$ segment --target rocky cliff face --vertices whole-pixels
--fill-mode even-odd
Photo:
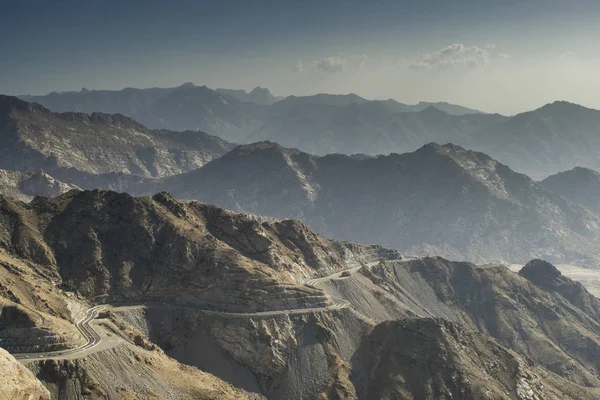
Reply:
[[[237,211],[285,217],[300,218],[314,230],[333,237],[360,242],[373,242],[412,253],[436,254],[455,259],[465,259],[477,262],[516,262],[541,257],[557,263],[570,263],[586,266],[600,266],[600,217],[595,213],[567,200],[484,154],[466,150],[458,146],[429,144],[412,153],[373,157],[352,157],[340,155],[317,157],[268,142],[264,142],[240,147],[196,171],[167,179],[154,187],[165,188],[179,197],[209,202]]]
[[[0,348],[0,391],[6,399],[17,400],[50,400],[50,393],[35,377],[29,370],[20,364],[8,353],[3,349]]]
[[[376,326],[363,340],[352,362],[361,373],[353,372],[353,378],[357,381],[359,398],[378,399],[539,399],[561,398],[562,393],[555,391],[535,369],[532,363],[503,348],[487,336],[465,331],[462,327],[442,320],[428,319],[408,319],[400,321],[389,321]]]
[[[58,179],[85,187],[95,187],[98,176],[111,173],[119,173],[149,177],[162,177],[192,170],[221,155],[233,147],[229,143],[201,132],[189,132],[152,131],[131,119],[117,114],[113,115],[97,113],[85,114],[72,112],[60,114],[52,112],[40,105],[26,102],[10,96],[0,96],[0,138],[3,143],[0,153],[0,168],[25,172],[36,172],[42,169]]]
[[[235,388],[212,375],[181,364],[166,356],[158,349],[150,350],[124,341],[119,346],[75,360],[49,360],[28,364],[29,368],[46,387],[53,399],[121,399],[134,400],[157,399],[197,400],[219,399],[226,400],[259,400],[260,397]]]

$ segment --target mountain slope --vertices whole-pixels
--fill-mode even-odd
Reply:
[[[359,398],[378,399],[446,399],[461,398],[465,399],[560,398],[562,393],[556,392],[538,373],[532,372],[526,361],[502,347],[488,337],[464,331],[461,327],[443,320],[423,319],[410,319],[403,321],[396,321],[383,323],[375,327],[369,336],[365,337],[353,361],[356,366],[368,365],[369,374],[364,379],[364,385],[359,391]]]
[[[173,301],[205,304],[226,309],[237,309],[250,307],[267,309],[288,304],[304,304],[319,307],[332,301],[317,291],[295,284],[293,277],[309,276],[318,271],[322,273],[344,266],[347,258],[379,251],[376,246],[353,246],[331,241],[311,232],[303,225],[295,221],[264,223],[211,206],[198,203],[179,203],[164,192],[151,198],[134,198],[129,195],[98,191],[71,192],[53,199],[37,198],[28,205],[0,197],[6,211],[0,222],[3,230],[0,242],[9,253],[58,271],[64,280],[75,285],[84,296],[107,296],[114,299],[133,300],[169,299]],[[243,303],[230,302],[237,297],[244,297]]]
[[[413,150],[429,141],[456,142],[456,138],[449,137],[442,141],[445,131],[437,129],[434,136],[417,140],[415,144],[408,145],[402,142],[402,137],[408,135],[420,135],[422,131],[397,131],[389,127],[386,120],[395,113],[416,113],[432,106],[458,117],[474,114],[483,114],[467,108],[443,102],[421,102],[412,106],[392,100],[367,100],[355,94],[337,95],[322,93],[310,96],[289,96],[280,100],[276,98],[266,89],[258,87],[248,93],[243,90],[213,89],[188,83],[173,88],[132,89],[127,88],[120,91],[84,90],[77,92],[51,93],[44,96],[21,96],[25,100],[39,103],[56,112],[72,111],[89,113],[98,112],[124,114],[151,128],[180,131],[187,130],[201,130],[238,143],[247,143],[263,140],[272,140],[289,147],[296,147],[315,154],[338,153],[375,153],[394,151],[399,152]],[[490,118],[490,124],[499,118]],[[470,132],[467,122],[464,128]]]
[[[576,167],[571,170],[552,175],[540,182],[541,185],[558,194],[593,211],[600,212],[600,173],[586,168]]]
[[[456,115],[458,116],[470,114],[485,114],[484,112],[459,105],[453,104],[446,102],[424,102],[422,101],[415,105],[411,106],[411,111],[419,111],[428,107],[432,106],[438,109],[451,115]]]
[[[233,146],[229,143],[201,132],[185,132],[153,131],[122,115],[67,113],[54,113],[37,104],[27,103],[14,97],[0,95],[0,135],[3,145],[0,149],[0,167],[25,172],[33,172],[43,169],[56,178],[64,181],[82,186],[86,186],[86,179],[92,179],[96,176],[109,173],[121,173],[152,177],[160,177],[188,171],[196,168],[227,151]]]
[[[0,170],[0,194],[13,197],[23,201],[28,201],[37,196],[53,197],[58,196],[71,190],[79,190],[77,186],[72,185],[56,180],[42,171],[35,173],[23,173],[15,171]]]
[[[219,205],[233,210],[282,217],[300,218],[316,231],[333,237],[361,242],[373,242],[394,248],[480,262],[513,262],[542,257],[554,262],[594,266],[600,265],[600,216],[545,189],[524,175],[516,173],[484,154],[470,151],[454,145],[427,145],[413,153],[366,158],[337,155],[318,157],[269,143],[258,143],[241,147],[195,171],[167,179],[159,186],[182,198],[195,199]]]
[[[598,367],[597,349],[600,344],[600,326],[597,311],[600,301],[588,293],[581,285],[553,272],[556,268],[538,260],[528,263],[521,273],[516,274],[501,266],[481,267],[462,262],[452,262],[436,257],[427,257],[423,259],[386,263],[362,269],[360,275],[338,283],[327,290],[331,292],[347,293],[370,287],[378,301],[386,308],[404,306],[423,316],[441,318],[430,299],[424,298],[424,287],[433,288],[434,296],[454,313],[454,324],[460,324],[466,332],[473,330],[493,337],[498,343],[488,342],[487,346],[502,346],[518,353],[529,366],[538,365],[567,380],[586,386],[597,386],[599,382],[595,371]],[[432,363],[428,373],[465,360],[462,356],[453,361],[451,349],[429,352],[416,345],[405,345],[395,349],[406,357],[412,354],[413,365],[421,365],[421,356],[444,359]],[[412,336],[433,347],[441,333],[421,325],[418,329],[405,329],[405,335]],[[480,338],[470,335],[462,340],[459,353],[479,347],[472,340]],[[446,325],[442,335],[451,334],[456,341],[457,333],[453,327]],[[367,350],[365,356],[377,358],[375,351]],[[540,283],[548,280],[561,283],[546,286]],[[584,308],[579,299],[586,299],[590,302]],[[468,380],[474,383],[484,383],[485,379]],[[504,361],[499,364],[506,367],[512,363]],[[505,372],[497,371],[497,378]],[[491,361],[484,370],[493,365]],[[398,337],[392,332],[389,337]]]
[[[267,89],[257,88],[251,92],[209,88],[188,83],[175,88],[125,89],[118,91],[91,91],[52,93],[45,96],[22,96],[25,100],[38,102],[55,111],[103,112],[127,115],[151,128],[177,130],[201,130],[237,143],[248,143],[265,140],[277,142],[287,147],[294,147],[313,154],[344,153],[382,154],[412,151],[429,142],[453,143],[488,154],[518,171],[537,179],[578,166],[600,170],[600,162],[597,155],[600,150],[598,130],[600,123],[600,111],[561,101],[510,117],[484,113],[457,105],[441,102],[420,102],[411,106],[392,100],[367,100],[355,94],[335,95],[322,93],[310,96],[289,96],[275,103]]]
[[[39,360],[22,360],[56,398],[211,398],[326,399],[495,398],[516,399],[595,398],[598,394],[600,365],[596,357],[600,343],[599,301],[540,261],[530,262],[519,276],[503,267],[486,268],[434,258],[404,258],[397,252],[374,246],[332,241],[314,233],[297,221],[260,220],[203,204],[178,201],[166,193],[143,199],[105,191],[72,191],[54,199],[37,198],[28,205],[0,195],[0,340],[13,331],[12,350],[41,351],[47,346],[77,347],[75,341],[46,343],[41,339],[71,329],[81,313],[96,302],[117,302],[89,322],[102,339],[100,344],[85,352]],[[41,325],[46,327],[45,335],[35,335]],[[299,155],[287,150],[286,155],[292,159]]]

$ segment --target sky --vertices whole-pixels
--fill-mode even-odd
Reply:
[[[600,109],[600,1],[594,0],[361,0],[238,0],[62,0],[0,1],[0,93],[15,95],[86,89],[121,89],[127,87],[169,87],[189,82],[214,88],[251,89],[256,86],[267,87],[276,95],[308,95],[316,93],[356,93],[366,98],[381,99],[393,98],[401,102],[446,101],[490,112],[512,114],[532,109],[557,100],[565,100]]]

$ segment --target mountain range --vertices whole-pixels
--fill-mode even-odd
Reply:
[[[27,386],[43,397],[135,398],[142,392],[150,397],[246,399],[402,399],[427,398],[587,399],[599,396],[600,303],[582,285],[563,276],[554,265],[535,259],[517,274],[492,262],[522,263],[534,257],[591,267],[600,266],[600,217],[593,199],[598,173],[581,167],[537,182],[484,154],[453,145],[428,144],[411,153],[374,156],[334,154],[320,157],[267,141],[237,146],[204,133],[151,130],[123,115],[60,113],[7,96],[1,98],[2,166],[12,169],[0,171],[0,286],[0,343],[28,367],[5,393]],[[100,344],[87,350],[79,327],[82,312],[97,303],[110,303],[112,308],[99,314],[89,329],[99,332]],[[407,251],[489,263],[483,266],[436,257],[410,257],[380,245]],[[0,361],[0,375],[16,376],[17,364],[8,354]],[[99,190],[86,191],[79,188],[114,187],[151,198]],[[443,116],[443,112],[429,107],[418,114]],[[23,352],[43,357],[25,359]],[[67,359],[59,354],[73,348]]]
[[[36,173],[41,169],[52,179],[84,189],[109,189],[150,196],[164,189],[179,198],[199,200],[240,212],[303,220],[311,229],[333,238],[379,244],[409,252],[482,262],[523,263],[532,258],[545,258],[552,262],[594,267],[600,265],[600,220],[597,207],[573,197],[573,190],[549,187],[549,181],[538,183],[484,154],[467,150],[459,146],[429,144],[412,153],[375,156],[313,155],[268,142],[237,146],[201,132],[175,132],[149,129],[123,115],[68,113],[54,113],[39,105],[4,96],[0,98],[2,114],[0,134],[7,144],[1,150],[0,167],[16,172]],[[431,107],[417,113],[400,113],[406,123],[416,116],[430,122],[457,118],[472,120],[503,117],[478,114],[452,116]],[[319,96],[329,102],[345,102],[345,96]],[[29,192],[28,196],[54,194],[40,190]],[[17,179],[4,185],[14,193]],[[285,105],[289,100],[283,100],[273,105]]]
[[[51,93],[44,96],[21,96],[25,100],[39,103],[57,112],[68,111],[118,113],[128,116],[154,129],[197,130],[220,136],[229,141],[243,144],[266,140],[276,142],[286,147],[293,147],[315,155],[364,153],[373,155],[413,151],[430,142],[459,144],[464,147],[484,152],[519,171],[537,179],[578,166],[596,169],[600,167],[597,155],[600,148],[598,131],[600,111],[561,101],[509,117],[496,114],[489,114],[457,105],[441,102],[421,102],[415,105],[408,105],[392,100],[367,100],[355,94],[342,95],[320,94],[309,96],[291,96],[281,99],[274,96],[265,88],[256,88],[249,93],[242,90],[211,89],[188,83],[174,88],[135,89],[129,88],[120,91],[84,90],[80,92]]]
[[[372,157],[356,157],[342,155],[314,156],[269,142],[241,146],[197,170],[150,183],[146,191],[167,190],[179,198],[194,199],[219,205],[236,211],[300,219],[313,229],[328,236],[353,241],[375,243],[413,253],[441,255],[453,259],[464,259],[481,262],[523,263],[532,258],[544,258],[554,262],[575,264],[590,267],[600,266],[600,218],[598,214],[555,193],[484,154],[467,150],[455,145],[429,144],[412,153]]]
[[[203,203],[179,201],[165,193],[139,198],[111,191],[71,191],[55,198],[38,197],[26,204],[0,194],[0,341],[30,372],[0,351],[0,375],[12,379],[0,381],[4,393],[13,393],[16,387],[31,388],[42,398],[69,398],[284,399],[520,399],[587,399],[599,397],[600,301],[545,261],[531,260],[518,274],[498,265],[481,266],[434,257],[413,258],[381,247],[329,240],[313,232],[299,221],[269,219],[237,214]],[[95,331],[101,342],[87,349],[75,325],[88,308],[100,302],[106,303],[84,332]]]

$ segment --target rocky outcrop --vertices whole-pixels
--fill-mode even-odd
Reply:
[[[0,348],[0,392],[4,398],[14,400],[50,400],[50,393],[35,377],[29,370],[20,364],[8,353],[3,349]]]
[[[600,301],[586,290],[584,286],[580,283],[563,276],[559,270],[554,265],[542,260],[533,260],[528,263],[519,271],[519,275],[523,277],[535,285],[547,291],[559,294],[582,311],[600,321]]]

